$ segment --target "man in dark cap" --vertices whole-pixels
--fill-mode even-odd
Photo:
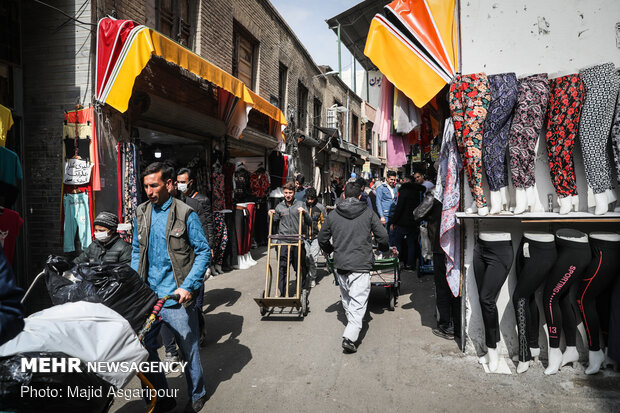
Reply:
[[[85,262],[100,262],[108,264],[130,264],[132,251],[130,245],[120,238],[117,232],[118,219],[115,214],[108,212],[100,212],[94,220],[95,239],[73,262],[77,264]]]
[[[305,179],[304,175],[300,173],[296,175],[295,182],[295,191],[294,199],[299,201],[303,203],[304,202],[306,201],[306,191],[307,189],[304,184],[305,184]]]

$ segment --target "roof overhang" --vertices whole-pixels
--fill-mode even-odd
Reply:
[[[329,26],[337,35],[338,31],[338,25],[340,25],[341,41],[354,57],[366,70],[377,70],[377,68],[372,62],[364,53],[366,41],[371,22],[374,16],[382,11],[384,6],[390,3],[392,0],[365,0],[351,8],[325,21]]]

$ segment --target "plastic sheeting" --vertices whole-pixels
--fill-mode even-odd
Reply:
[[[25,329],[12,340],[0,346],[0,357],[6,357],[25,352],[62,352],[72,357],[76,357],[85,362],[115,362],[140,363],[147,360],[149,354],[142,346],[127,320],[114,311],[102,304],[85,302],[77,302],[55,306],[36,313],[25,319]],[[134,372],[101,372],[97,373],[104,379],[118,388],[124,387],[133,376]]]

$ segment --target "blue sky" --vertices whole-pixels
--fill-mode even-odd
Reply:
[[[363,0],[271,0],[271,2],[293,30],[309,52],[317,65],[330,65],[334,70],[338,70],[337,37],[335,33],[327,27],[325,20],[335,16],[362,1]],[[346,48],[342,46],[342,65],[343,71],[351,66],[351,57]]]

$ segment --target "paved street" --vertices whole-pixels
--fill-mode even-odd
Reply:
[[[344,354],[340,346],[344,320],[338,289],[331,276],[325,276],[310,295],[310,315],[302,320],[295,314],[278,314],[262,319],[254,299],[263,290],[265,259],[261,249],[252,251],[259,264],[248,270],[231,272],[208,280],[205,299],[210,344],[201,351],[210,398],[202,411],[221,412],[367,412],[386,411],[409,412],[449,411],[495,412],[500,411],[564,411],[601,412],[620,411],[620,374],[606,371],[594,376],[586,376],[581,365],[576,370],[568,366],[555,376],[543,376],[543,366],[539,361],[524,375],[485,374],[476,357],[463,355],[455,342],[445,340],[432,335],[434,303],[432,275],[418,279],[413,272],[404,272],[400,299],[394,312],[387,311],[384,290],[373,290],[366,320],[368,328],[362,332],[362,342],[356,354]],[[144,402],[116,400],[111,412],[144,412]],[[170,385],[181,389],[177,412],[181,412],[187,397],[184,377],[168,377]],[[140,386],[135,379],[129,387]]]

